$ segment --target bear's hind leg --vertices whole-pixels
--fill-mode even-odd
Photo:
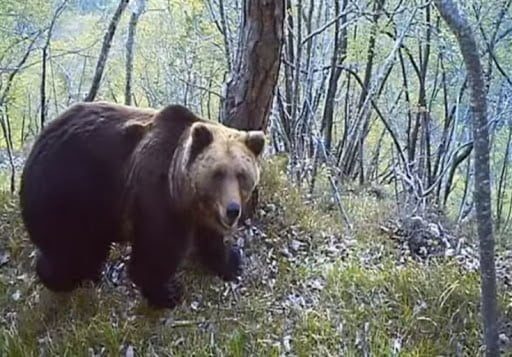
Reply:
[[[225,281],[232,281],[242,274],[242,257],[237,247],[226,245],[223,240],[223,236],[211,230],[204,227],[196,229],[195,238],[195,245],[199,259],[205,267]]]
[[[39,252],[36,264],[36,273],[43,284],[50,290],[57,292],[68,292],[73,290],[85,281],[100,282],[103,264],[108,256],[109,248],[109,243],[107,243],[93,245],[88,247],[72,246],[62,247],[57,251],[51,251]]]
[[[36,263],[36,272],[40,280],[46,288],[54,292],[69,292],[75,289],[79,284],[79,280],[72,269],[70,269],[69,262],[61,257],[54,257],[41,252],[39,252]]]

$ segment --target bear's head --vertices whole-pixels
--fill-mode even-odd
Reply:
[[[182,198],[186,196],[185,200],[180,202],[187,201],[196,219],[210,228],[221,233],[225,233],[235,227],[241,215],[243,206],[247,202],[260,179],[259,159],[265,144],[265,139],[263,131],[242,131],[234,129],[213,122],[199,121],[194,123],[186,133],[181,146],[181,152],[175,160],[175,165],[170,172],[171,193],[179,190]],[[173,174],[176,170],[179,165],[180,179],[174,178],[174,182],[179,181],[179,187],[173,187]]]

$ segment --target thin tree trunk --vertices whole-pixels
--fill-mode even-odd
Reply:
[[[302,41],[301,46],[306,45],[304,62],[305,66],[306,76],[303,82],[305,85],[302,107],[300,114],[297,115],[298,130],[297,132],[303,143],[304,150],[300,151],[305,155],[313,151],[313,147],[306,140],[311,137],[310,128],[311,130],[310,119],[314,111],[314,95],[313,90],[314,80],[314,76],[312,58],[313,60],[312,51],[313,47],[316,41],[317,40],[313,37],[305,41]],[[307,33],[312,33],[312,22],[314,10],[314,0],[310,0],[307,14],[304,21]]]
[[[326,152],[330,155],[333,131],[334,103],[338,87],[338,81],[342,72],[342,68],[341,66],[346,56],[347,42],[347,32],[346,27],[340,30],[340,23],[346,23],[346,16],[342,16],[335,24],[335,34],[333,54],[331,61],[331,65],[329,81],[327,92],[325,99],[324,110],[322,124],[322,129],[324,132],[324,139]],[[340,0],[335,0],[335,16],[338,17],[340,13],[345,11],[348,1],[344,0],[340,8]]]
[[[233,70],[232,69],[232,61],[231,50],[229,30],[227,24],[226,18],[224,1],[223,0],[219,0],[219,4],[220,22],[222,27],[222,31],[224,42],[226,59],[228,68],[229,71]]]
[[[0,118],[0,125],[6,145],[6,149],[9,162],[10,170],[10,193],[14,194],[16,190],[15,182],[15,178],[16,172],[13,157],[13,151],[14,149],[12,141],[12,133],[10,127],[10,120],[8,116],[8,109],[6,104],[0,112],[1,117]]]
[[[482,67],[480,61],[478,47],[470,25],[467,19],[452,0],[435,0],[436,7],[457,39],[462,53],[468,74],[471,90],[471,108],[473,112],[473,132],[475,156],[474,164],[475,174],[474,197],[476,208],[478,231],[480,246],[480,262],[483,324],[484,330],[484,338],[487,356],[498,356],[500,352],[499,347],[497,313],[496,282],[495,261],[494,254],[495,246],[491,210],[491,192],[489,154],[489,137],[487,117],[487,101],[485,93],[486,92]]]
[[[464,186],[463,193],[459,209],[457,220],[457,224],[459,224],[464,217],[465,212],[464,208],[466,204],[468,196],[468,191],[471,184],[471,157],[469,157],[467,161],[466,167],[465,170]]]
[[[125,96],[125,105],[132,105],[132,83],[133,71],[134,49],[135,40],[137,25],[140,17],[144,11],[145,7],[145,0],[138,0],[134,9],[131,15],[129,25],[128,36],[126,44],[126,73]]]
[[[50,35],[49,33],[47,42],[42,50],[42,63],[41,74],[40,97],[40,127],[43,128],[46,120],[46,115],[47,111],[46,106],[46,87],[47,57],[47,53],[49,42]]]
[[[282,122],[283,130],[286,136],[285,140],[285,146],[286,150],[291,150],[291,144],[293,140],[292,127],[293,120],[292,115],[292,110],[294,75],[294,70],[292,66],[284,66],[284,99],[281,100],[281,115],[280,115]],[[291,5],[291,1],[287,1],[286,17],[286,35],[284,43],[284,57],[286,62],[294,65],[295,61],[295,53],[294,51],[295,45],[293,13]]]
[[[301,86],[300,87],[301,78],[302,54],[302,22],[303,18],[302,13],[302,0],[297,0],[296,10],[297,14],[296,18],[297,20],[295,28],[296,46],[294,67],[294,73],[292,85],[293,96],[292,100],[291,115],[291,119],[294,127],[296,127],[295,123],[297,122],[298,110],[298,104],[300,96],[301,90],[300,92]],[[296,131],[292,130],[292,135],[296,135]]]
[[[458,168],[470,155],[473,149],[473,143],[471,142],[466,144],[465,144],[458,148],[454,154],[454,159],[450,169],[445,187],[443,202],[443,207],[445,207],[447,203],[449,196],[452,191],[452,186],[455,175]],[[442,175],[442,173],[439,174]]]
[[[367,125],[369,118],[369,113],[370,105],[374,106],[374,100],[383,87],[390,71],[393,65],[396,52],[402,47],[402,43],[415,15],[418,8],[414,8],[400,34],[396,36],[396,39],[393,47],[379,70],[375,79],[369,88],[364,89],[366,93],[363,105],[359,107],[355,118],[346,136],[346,145],[342,148],[339,160],[343,173],[343,178],[351,177],[354,173],[354,164],[357,158],[357,153],[360,152],[358,145],[364,144],[364,138],[367,133]],[[362,86],[364,88],[364,81]]]
[[[129,2],[129,0],[120,0],[117,8],[111,20],[107,31],[104,36],[102,46],[98,60],[96,66],[94,75],[90,89],[87,95],[84,100],[89,102],[94,100],[98,92],[108,57],[112,42],[114,36],[121,17]]]
[[[373,68],[375,56],[375,49],[377,37],[378,23],[385,5],[385,0],[374,0],[372,23],[368,42],[365,72],[362,89],[357,106],[359,112],[361,112],[365,103],[368,93],[373,74]],[[362,133],[356,141],[352,142],[352,156],[348,165],[344,167],[345,173],[347,176],[353,174],[356,169],[356,160],[359,165],[359,183],[362,185],[364,181],[364,142],[369,125],[370,113],[368,112],[363,119]],[[383,81],[382,86],[386,80],[387,74]]]
[[[20,134],[20,144],[22,148],[23,148],[25,141],[26,119],[27,115],[26,114],[26,110],[24,110],[24,112],[22,116],[22,120]]]
[[[15,167],[13,159],[13,150],[14,148],[12,140],[12,133],[10,125],[10,119],[8,116],[8,100],[15,76],[19,73],[29,57],[37,40],[42,32],[38,32],[31,41],[22,58],[18,63],[16,68],[9,74],[7,81],[0,96],[0,128],[5,142],[11,170],[11,175],[10,188],[11,194],[14,194],[16,189],[15,184]]]
[[[426,39],[425,47],[420,51],[423,53],[423,57],[420,61],[421,72],[420,83],[420,101],[418,106],[422,109],[420,110],[421,118],[421,124],[423,131],[424,153],[425,153],[424,160],[424,166],[422,169],[425,173],[423,177],[425,183],[429,186],[433,183],[432,171],[431,138],[430,114],[427,108],[427,95],[426,86],[428,66],[429,66],[431,33],[431,14],[430,5],[426,5],[425,10],[426,32]]]
[[[509,163],[509,154],[511,145],[512,137],[512,125],[509,126],[507,142],[502,166],[500,173],[500,177],[498,181],[497,195],[496,210],[496,231],[500,233],[501,226],[503,219],[503,212],[505,193],[507,183]]]
[[[223,0],[219,0],[218,8],[219,14],[220,19],[218,19],[215,13],[214,8],[214,1],[210,0],[206,2],[207,4],[213,20],[217,28],[223,37],[223,42],[226,61],[228,71],[232,71],[232,48],[230,30],[227,24],[224,1]]]
[[[46,121],[47,109],[46,86],[47,69],[48,51],[50,45],[54,27],[56,22],[58,18],[62,13],[68,0],[64,0],[59,6],[56,10],[51,20],[46,39],[45,43],[42,49],[42,63],[41,74],[40,97],[40,124],[41,130],[44,126]]]

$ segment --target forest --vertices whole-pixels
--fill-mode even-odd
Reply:
[[[508,54],[512,49],[512,0],[50,0],[1,0],[0,9],[0,356],[58,355],[123,356],[154,355],[391,356],[484,355],[512,354],[512,61]],[[21,220],[18,199],[21,173],[34,141],[47,125],[74,103],[104,101],[158,110],[170,104],[181,104],[199,116],[242,130],[265,130],[267,141],[261,164],[261,179],[248,216],[230,238],[243,248],[244,273],[236,282],[221,282],[186,264],[184,277],[189,287],[182,305],[170,311],[154,311],[147,307],[126,273],[131,247],[115,243],[98,287],[82,287],[69,296],[54,296],[42,287],[33,271],[36,252]]]

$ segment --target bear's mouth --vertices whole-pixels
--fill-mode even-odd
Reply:
[[[223,233],[227,233],[233,231],[237,225],[239,220],[238,218],[234,220],[230,220],[224,213],[225,209],[224,210],[222,206],[218,206],[220,207],[217,207],[216,214],[212,217],[218,229],[222,231]]]
[[[239,220],[238,218],[234,220],[230,220],[224,215],[220,212],[215,216],[217,216],[215,220],[219,229],[223,231],[225,233],[231,232],[232,231],[237,227]]]
[[[224,210],[220,206],[215,205],[215,209],[208,209],[204,203],[199,206],[201,211],[203,212],[203,215],[207,217],[207,221],[209,226],[216,231],[221,234],[228,234],[234,230],[237,226],[239,219],[232,221],[227,218],[223,213]]]
[[[231,223],[226,222],[226,221],[221,215],[217,220],[220,225],[224,230],[229,231],[233,230],[236,225],[237,225],[238,219]]]

